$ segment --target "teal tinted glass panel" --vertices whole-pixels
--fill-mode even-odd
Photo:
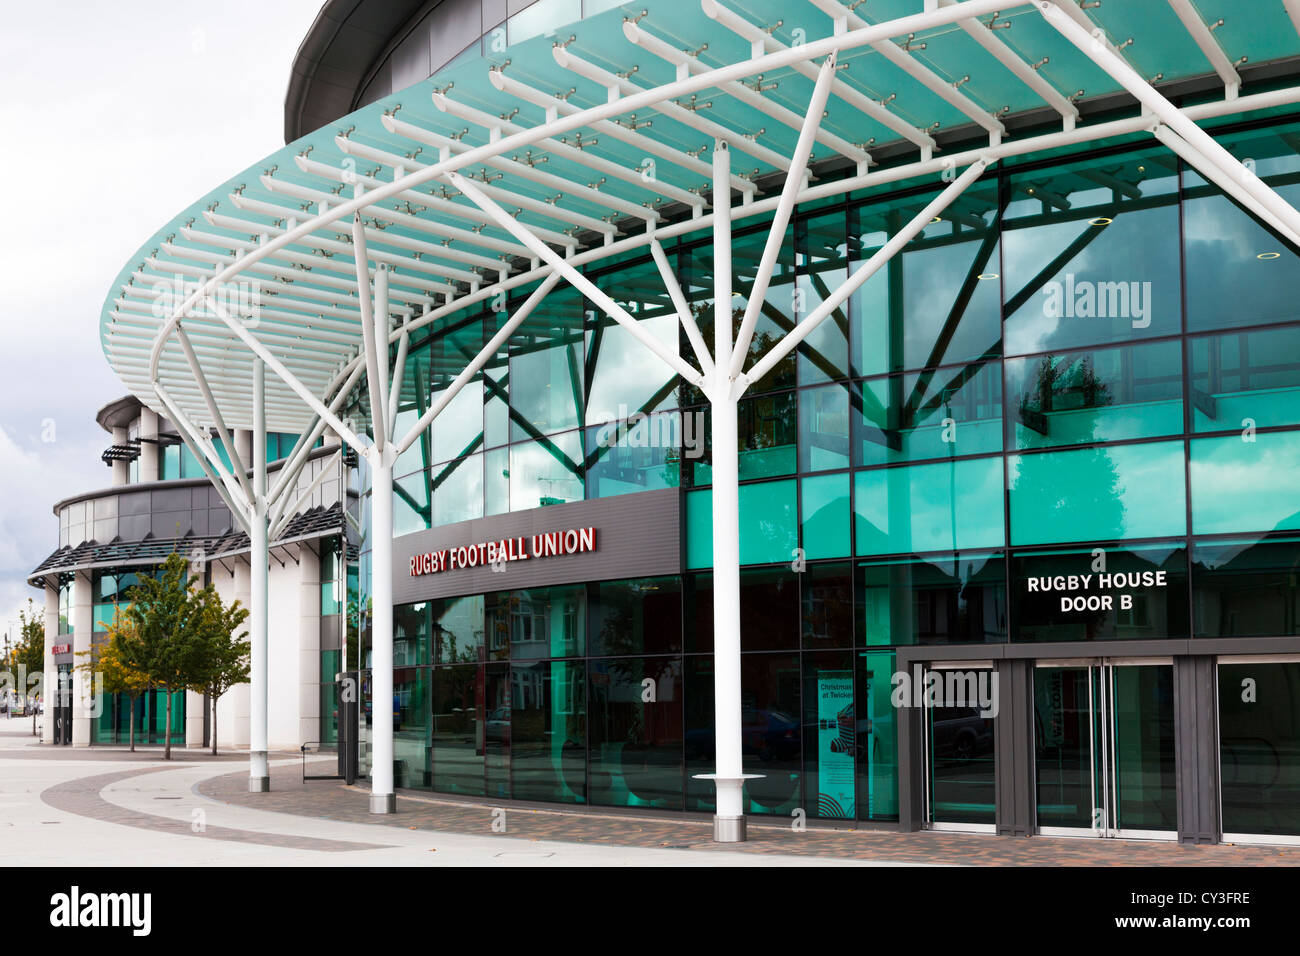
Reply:
[[[496,725],[489,725],[483,695],[484,669],[481,665],[470,664],[451,667],[432,667],[432,715],[430,741],[432,756],[432,787],[439,792],[481,796],[485,793],[485,746],[487,733],[501,734],[508,725],[497,719]]]
[[[740,447],[738,465],[739,480],[791,474],[796,471],[797,425],[797,392],[785,392],[774,395],[761,396],[740,402],[738,406]]]
[[[1300,662],[1270,662],[1243,664],[1223,664],[1218,667],[1220,771],[1222,775],[1222,826],[1225,833],[1300,836],[1300,722],[1295,718],[1300,711]]]
[[[563,25],[575,22],[583,17],[581,0],[537,0],[507,21],[508,42],[512,45],[549,32]]]
[[[408,433],[429,405],[428,390],[430,378],[431,344],[410,349],[407,355],[399,401],[394,422],[394,435],[403,436]],[[395,477],[400,477],[424,468],[433,463],[431,429],[425,429],[411,447],[397,457],[393,469]]]
[[[432,435],[432,462],[437,463],[445,462],[472,452],[481,447],[483,436],[482,414],[483,392],[482,381],[466,383],[441,412],[430,428]],[[436,402],[444,394],[442,389],[432,395],[432,400]]]
[[[796,485],[794,480],[746,484],[739,488],[740,558],[742,564],[752,564],[791,561],[798,543]],[[712,491],[698,491],[687,494],[687,565],[691,568],[703,568],[712,566]]]
[[[850,651],[831,651],[807,654],[803,658],[803,676],[804,782],[808,798],[806,802],[817,817],[836,819],[853,819],[856,815],[855,760],[861,752],[857,738],[859,727],[855,711],[853,657]]]
[[[510,446],[510,498],[512,511],[524,510],[562,502],[582,500],[584,495],[582,439],[580,432],[575,431],[551,436],[543,440],[520,443]]]
[[[798,456],[798,410],[799,392],[789,391],[743,399],[738,404],[738,472],[740,481],[795,473]],[[711,457],[710,407],[695,411],[691,434],[702,436],[704,453],[696,457],[692,468],[693,484],[699,486],[712,482]]]
[[[473,454],[432,468],[430,472],[433,489],[433,518],[435,526],[439,526],[483,517],[483,479],[484,457],[480,454]]]
[[[712,517],[711,490],[689,492],[686,496],[686,564],[689,569],[707,568],[712,566]]]
[[[858,727],[857,737],[858,817],[867,820],[890,821],[898,819],[898,764],[896,716],[899,712],[891,703],[892,679],[895,658],[891,652],[858,652],[857,657],[857,675],[856,696]]]
[[[683,800],[683,740],[681,715],[682,657],[592,659],[588,661],[589,734],[588,739],[590,799],[593,804],[620,806],[670,808],[681,809]],[[655,681],[656,693],[653,700],[645,700],[643,680]]]
[[[796,284],[793,227],[788,227],[758,316],[745,365],[750,367],[795,325]],[[769,235],[769,227],[765,224],[761,229],[735,235],[732,244],[733,284],[733,310],[737,327],[748,306],[760,260]],[[791,387],[796,384],[796,356],[791,354],[778,363],[774,369],[750,387],[751,394]],[[711,334],[705,334],[705,342],[712,344]]]
[[[852,565],[848,562],[810,564],[800,577],[802,643],[803,649],[820,649],[853,646],[853,578]]]
[[[432,526],[432,511],[429,499],[429,472],[422,471],[394,480],[393,511],[394,535],[398,536],[416,531],[427,529]]]
[[[802,546],[808,559],[848,556],[851,552],[850,477],[847,472],[800,479],[802,518]]]
[[[581,661],[540,661],[511,666],[510,771],[513,798],[566,803],[583,803],[586,798],[586,689],[585,666]]]
[[[850,428],[849,424],[850,387],[845,385],[830,385],[802,390],[799,395],[799,467],[802,472],[847,468],[850,463]]]
[[[516,441],[578,427],[581,423],[581,409],[584,390],[582,313],[582,301],[575,293],[553,292],[512,338],[509,364],[510,378],[511,437]]]
[[[1192,531],[1198,534],[1300,530],[1300,484],[1296,477],[1300,472],[1300,432],[1278,432],[1195,439],[1191,444]]]
[[[1162,545],[1105,549],[1104,570],[1099,570],[1098,549],[1085,548],[1014,554],[1011,563],[1015,629],[1012,640],[1046,642],[1125,640],[1158,640],[1188,637],[1187,553],[1181,542]]]
[[[1130,342],[1181,331],[1181,308],[1176,160],[1170,152],[1128,153],[1101,161],[1092,158],[1070,165],[1015,174],[1010,179],[1011,195],[1003,238],[1006,355],[1036,353],[1109,342]]]
[[[996,452],[1002,450],[1002,382],[999,362],[974,362],[965,366],[898,375],[868,380],[857,386],[851,396],[855,464],[868,465]]]
[[[1293,636],[1300,634],[1300,541],[1294,538],[1261,540],[1249,538],[1198,542],[1193,549],[1194,637]]]
[[[431,742],[430,733],[430,669],[426,667],[409,667],[395,666],[393,674],[393,737],[394,787],[430,790],[432,782],[430,767]]]
[[[869,646],[989,643],[1007,639],[1007,601],[1003,553],[973,553],[933,555],[927,558],[860,562],[855,573],[859,641]]]
[[[632,415],[666,409],[676,404],[677,376],[627,330],[610,318],[589,310],[586,350],[588,390],[585,406],[585,423],[589,425],[626,420]],[[641,331],[648,334],[673,355],[678,352],[679,326],[675,310],[654,263],[647,261],[626,266],[597,278],[596,284],[635,319]]]
[[[1137,830],[1175,830],[1177,826],[1177,788],[1175,768],[1173,666],[1121,666],[1110,669],[1111,732],[1114,749],[1114,785],[1117,798],[1116,821],[1119,828]]]
[[[1184,173],[1187,192],[1184,211],[1188,330],[1196,331],[1300,320],[1300,307],[1293,292],[1300,280],[1300,259],[1267,228],[1188,167]],[[1250,162],[1255,174],[1292,207],[1300,203],[1300,159],[1294,148],[1295,126],[1247,132],[1219,138],[1222,145],[1238,159]]]
[[[996,352],[1000,338],[997,183],[991,180],[972,185],[962,198],[872,276],[851,298],[852,357],[855,375],[868,375],[958,363]],[[934,197],[927,193],[852,209],[849,216],[851,271],[877,251]]]
[[[337,650],[322,650],[320,654],[320,672],[321,676],[320,695],[320,708],[321,744],[338,744],[339,708],[338,704],[339,688],[335,679],[342,668],[341,652]]]
[[[93,607],[93,629],[97,632],[105,632],[114,621],[116,605],[112,604],[95,604]]]
[[[741,675],[743,755],[745,766],[764,766],[764,778],[746,781],[744,810],[748,814],[771,814],[787,817],[801,804],[800,661],[796,654],[741,654]],[[715,805],[712,781],[698,779],[695,774],[712,773],[715,765],[714,669],[712,655],[688,657],[685,662],[685,751],[687,776],[686,807],[692,810],[713,810]]]
[[[503,447],[489,450],[484,455],[484,515],[492,515],[507,513],[510,509],[510,488],[509,449]]]
[[[1018,449],[1056,446],[1180,434],[1183,430],[1182,377],[1182,348],[1176,340],[1123,347],[1087,350],[1006,361],[1008,400],[1008,445]]]
[[[697,419],[695,414],[670,411],[647,416],[636,415],[629,421],[610,423],[586,430],[586,486],[588,498],[608,497],[640,491],[677,487],[680,480],[683,426],[692,427]]]
[[[1236,332],[1192,338],[1189,342],[1194,430],[1200,432],[1245,428],[1252,423],[1257,427],[1300,425],[1300,325],[1286,328]]]
[[[794,479],[745,485],[739,488],[740,562],[744,564],[790,561],[798,544],[797,513],[797,486]]]
[[[394,661],[396,667],[411,667],[425,665],[430,662],[432,618],[429,601],[414,604],[400,605],[394,608],[393,616],[394,638]]]
[[[857,553],[862,554],[884,554],[999,547],[1004,543],[1002,458],[963,460],[859,472],[855,475],[854,504]]]
[[[795,313],[801,319],[813,311],[848,277],[848,250],[845,213],[837,212],[829,215],[799,220],[796,226],[797,271]],[[797,373],[800,386],[842,379],[848,374],[849,326],[848,307],[845,303],[812,331],[798,347]]]
[[[580,656],[586,651],[587,604],[585,587],[580,584],[523,590],[511,592],[508,608],[509,646],[512,660]]]
[[[485,631],[485,600],[482,594],[464,597],[442,599],[431,603],[433,639],[433,662],[439,664],[469,663],[479,660],[483,654]]]
[[[625,656],[632,654],[678,652],[682,651],[682,609],[680,580],[676,576],[592,583],[590,587],[589,628],[591,639],[588,652],[593,655]]]
[[[484,401],[484,424],[485,446],[491,448],[506,444],[510,439],[510,413],[508,399],[508,367],[503,357],[498,367],[486,367],[483,373]]]
[[[1174,536],[1186,534],[1186,505],[1183,448],[1181,441],[1078,449],[1060,452],[1013,455],[1008,458],[1012,542],[1017,545],[1075,541]]]

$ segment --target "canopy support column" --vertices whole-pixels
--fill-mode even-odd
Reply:
[[[740,573],[738,498],[738,391],[729,368],[733,342],[730,152],[726,141],[716,141],[713,154],[714,266],[714,369],[706,391],[710,400],[712,461],[715,736],[715,773],[698,776],[715,781],[716,797],[714,841],[726,843],[745,841],[746,835],[744,781],[752,776],[743,773],[741,702]]]
[[[265,364],[258,358],[253,365],[253,494],[250,518],[250,617],[250,747],[249,792],[265,792],[270,790],[268,757],[268,542],[265,389]]]
[[[372,476],[371,534],[374,542],[371,558],[372,582],[371,684],[372,692],[372,750],[370,811],[373,815],[395,813],[393,722],[393,592],[392,569],[393,493],[393,456],[391,443],[382,452],[372,450],[370,457]]]

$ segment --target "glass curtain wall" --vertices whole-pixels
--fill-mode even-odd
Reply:
[[[1162,149],[1146,141],[1076,156],[1006,165],[977,182],[741,400],[740,554],[763,620],[745,624],[746,749],[773,769],[753,792],[757,807],[784,814],[791,798],[831,811],[850,802],[826,755],[853,752],[855,815],[896,813],[891,715],[881,696],[895,647],[932,644],[1298,635],[1300,609],[1295,570],[1300,552],[1300,308],[1290,290],[1300,272],[1298,252]],[[460,754],[464,793],[515,784],[597,802],[700,806],[708,794],[688,778],[709,756],[706,658],[710,649],[711,465],[705,402],[572,292],[558,288],[398,465],[398,534],[476,517],[655,488],[681,487],[685,508],[681,627],[651,634],[612,625],[608,589],[587,587],[583,647],[556,636],[555,601],[482,609],[486,639],[430,664],[432,785],[440,788],[439,753]],[[927,183],[797,211],[760,313],[756,350],[799,321],[933,197],[939,184]],[[457,317],[411,349],[400,420],[411,423],[528,292],[497,307]],[[1217,139],[1290,200],[1300,204],[1300,123],[1294,120],[1222,130]],[[589,273],[655,335],[690,355],[648,256],[630,253]],[[712,252],[708,236],[687,236],[666,246],[696,321],[711,341]],[[735,228],[735,315],[742,314],[767,228],[744,220]],[[1065,607],[1050,582],[1074,574],[1106,575],[1091,605]],[[852,746],[824,725],[846,674],[852,678]],[[587,754],[583,790],[571,784],[572,760],[538,748],[546,735],[565,737],[570,757]],[[640,698],[648,679],[658,697]]]

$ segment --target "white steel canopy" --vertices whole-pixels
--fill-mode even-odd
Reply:
[[[1075,102],[1123,91],[1123,85],[1029,4],[975,0],[937,7],[914,0],[843,5],[837,0],[747,2],[728,0],[650,0],[586,20],[483,60],[460,65],[357,112],[278,151],[200,199],[161,229],[121,273],[105,304],[101,336],[111,366],[142,401],[166,415],[153,387],[161,383],[179,410],[206,424],[215,424],[176,331],[173,307],[188,305],[183,325],[227,427],[249,427],[252,346],[263,349],[315,395],[327,395],[360,360],[360,317],[352,224],[360,210],[372,277],[378,265],[389,266],[390,341],[496,292],[498,283],[517,288],[549,272],[509,233],[447,181],[457,169],[542,241],[578,266],[648,243],[651,229],[661,237],[707,227],[710,191],[710,154],[715,138],[729,141],[735,157],[731,182],[745,216],[771,212],[776,202],[761,200],[789,169],[822,58],[838,48],[837,67],[811,149],[811,163],[822,177],[797,198],[826,196],[969,164],[977,155],[1008,156],[1156,125],[1150,117],[1092,128],[1078,123]],[[1281,0],[1248,0],[1230,5],[1221,27],[1202,19],[1190,1],[1122,3],[1061,3],[1060,8],[1144,79],[1168,82],[1212,72],[1222,78],[1220,99],[1190,113],[1197,118],[1295,100],[1288,93],[1238,100],[1236,67],[1300,53],[1300,40]],[[267,382],[268,428],[305,431],[313,411],[276,375]],[[193,292],[201,283],[241,326],[234,330]],[[1069,136],[1045,137],[1050,114]],[[872,154],[891,157],[890,168],[872,168]],[[1023,115],[1041,120],[1014,134]]]
[[[310,445],[327,424],[369,458],[374,486],[372,531],[380,542],[391,536],[391,465],[560,280],[572,285],[708,398],[712,406],[718,819],[741,820],[738,566],[735,459],[737,398],[998,160],[1150,133],[1289,241],[1300,247],[1300,215],[1196,125],[1200,120],[1274,109],[1299,102],[1300,1],[1238,0],[1211,16],[1205,0],[1034,0],[699,0],[642,0],[438,74],[299,140],[206,195],[157,233],[120,275],[105,306],[101,336],[111,366],[140,400],[172,418],[261,548]],[[932,200],[918,199],[916,216],[762,355],[750,355],[757,315],[795,204],[928,177],[941,189]],[[410,334],[516,289],[532,294],[405,435],[392,429]],[[625,308],[586,279],[579,268],[632,251],[650,252],[691,347],[686,356],[643,331]],[[689,232],[713,235],[715,323],[713,348],[701,336],[660,242]],[[212,437],[227,445],[234,426],[303,433],[302,441],[274,487],[223,466]],[[374,548],[374,700],[391,696],[391,552]],[[749,304],[732,320],[731,222],[749,217],[771,217],[770,234],[757,268],[737,278]],[[372,809],[392,804],[390,715],[375,709]],[[265,608],[254,638],[254,747],[265,746]],[[340,406],[364,376],[373,442],[340,417]],[[1162,91],[1174,89],[1196,103],[1175,107]]]

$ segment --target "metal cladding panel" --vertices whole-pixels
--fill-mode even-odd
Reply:
[[[393,541],[393,603],[410,603],[427,599],[580,582],[677,574],[682,570],[680,538],[680,495],[677,489],[665,489],[607,498],[568,503],[458,523],[401,536]],[[521,538],[530,552],[532,535],[590,527],[595,528],[595,547],[592,551],[506,562],[501,573],[484,564],[412,576],[410,566],[413,556],[484,543]]]

